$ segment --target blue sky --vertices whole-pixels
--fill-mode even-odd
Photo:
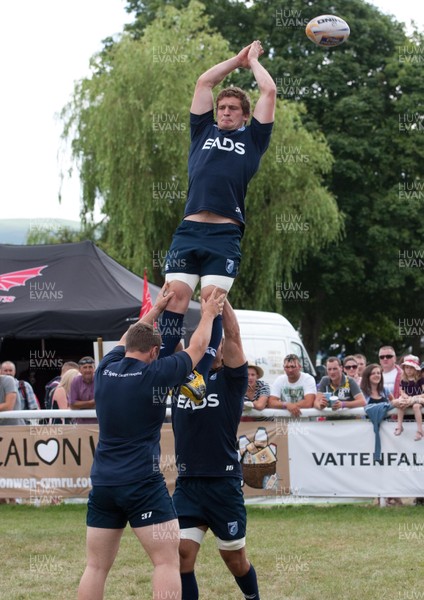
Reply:
[[[122,31],[125,22],[132,21],[126,13],[124,0],[21,0],[0,2],[0,22],[3,26],[0,38],[0,54],[2,58],[2,93],[0,97],[0,155],[2,175],[0,179],[1,218],[61,218],[78,220],[80,188],[77,176],[63,186],[63,204],[58,203],[60,165],[58,161],[61,127],[55,116],[70,98],[74,82],[89,74],[89,58],[101,48],[101,39]],[[384,12],[395,15],[397,19],[408,23],[412,15],[420,27],[424,30],[424,3],[417,0],[373,0],[374,4]]]

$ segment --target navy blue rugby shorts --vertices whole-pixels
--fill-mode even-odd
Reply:
[[[232,223],[216,224],[183,220],[173,235],[171,246],[168,251],[164,270],[165,274],[170,273],[181,273],[194,274],[200,277],[208,275],[216,275],[235,278],[238,274],[241,257],[240,245],[242,234],[242,228]]]
[[[129,521],[132,528],[147,526],[165,522],[177,518],[173,503],[165,484],[162,474],[157,474],[146,480],[126,485],[110,486],[98,486],[94,485],[89,495],[86,522],[88,526],[109,529],[123,529]]]
[[[246,512],[241,485],[243,480],[233,477],[177,477],[176,486],[173,496],[173,500],[181,529],[205,525],[211,529],[215,536],[222,540],[229,541],[244,538],[246,534]]]

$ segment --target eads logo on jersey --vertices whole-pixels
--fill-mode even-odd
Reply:
[[[211,408],[219,406],[219,402],[217,394],[210,394],[203,399],[201,403],[197,405],[185,396],[181,395],[178,396],[177,404],[177,408],[199,410],[197,409],[202,409],[207,407]]]
[[[232,151],[240,155],[245,155],[245,144],[241,142],[234,142],[229,138],[218,138],[208,138],[202,147],[202,150],[209,150],[213,148],[220,150],[227,151],[231,152]]]

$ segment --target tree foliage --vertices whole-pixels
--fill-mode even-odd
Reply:
[[[339,237],[342,229],[342,219],[335,202],[323,184],[323,175],[331,170],[333,159],[322,134],[309,132],[302,124],[301,119],[303,110],[302,106],[280,101],[277,106],[273,137],[260,169],[252,183],[247,196],[247,230],[242,244],[243,260],[240,286],[237,282],[232,289],[232,297],[237,306],[253,309],[274,310],[279,309],[282,286],[291,284],[293,270],[300,267],[310,253],[318,252],[327,244]]]
[[[77,230],[71,227],[65,226],[59,224],[55,227],[33,227],[28,230],[26,240],[26,244],[30,245],[45,244],[56,244],[80,242],[88,239],[96,243],[101,236],[102,223],[85,223],[81,229]]]

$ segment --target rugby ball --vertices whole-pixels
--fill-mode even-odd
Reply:
[[[337,16],[333,15],[321,15],[311,20],[307,25],[305,31],[308,38],[316,44],[322,47],[333,47],[341,44],[348,39],[350,32],[349,26],[344,20]]]

